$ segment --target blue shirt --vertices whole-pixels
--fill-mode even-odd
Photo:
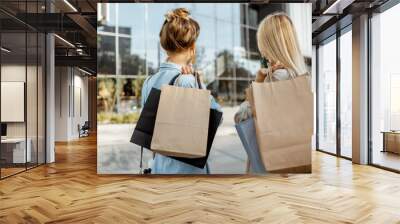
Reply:
[[[190,165],[156,153],[153,162],[152,167],[152,173],[155,174],[206,174],[206,168],[202,169],[195,167]],[[173,78],[175,76],[181,73],[181,66],[173,63],[165,62],[160,65],[159,71],[155,74],[147,78],[144,83],[142,90],[142,104],[143,106],[152,88],[161,89],[161,86],[169,83]],[[195,76],[191,75],[181,75],[176,81],[175,85],[187,88],[197,88]],[[219,105],[216,102],[212,96],[210,96],[211,104],[211,108],[221,110]],[[204,84],[201,84],[202,88],[206,88]]]

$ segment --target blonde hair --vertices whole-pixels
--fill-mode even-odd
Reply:
[[[189,49],[193,47],[199,35],[200,31],[200,27],[198,23],[193,19],[189,16],[190,14],[188,10],[184,8],[178,8],[174,10],[169,12],[165,16],[165,20],[161,29],[160,34],[160,43],[164,50],[168,52],[178,53]]]
[[[257,39],[258,47],[262,56],[269,60],[273,64],[277,63],[281,65],[286,69],[294,76],[301,75],[307,72],[303,56],[300,50],[296,32],[292,22],[288,15],[282,12],[278,12],[267,16],[267,17],[262,20],[258,28],[257,35]]]

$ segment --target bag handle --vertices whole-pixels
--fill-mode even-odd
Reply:
[[[200,80],[198,72],[194,72],[193,76],[195,77],[197,86],[200,89],[202,89]],[[175,75],[171,80],[168,84],[173,86],[175,82],[181,74],[180,72],[179,74]]]
[[[304,75],[305,76],[310,76],[309,72],[305,72],[304,74],[294,76],[296,75],[292,74],[295,72],[288,69],[285,68],[285,69],[288,73],[289,74],[289,78],[288,80],[292,81],[291,83],[293,84],[295,89],[297,89],[297,86],[295,82],[293,82],[293,80],[300,76]],[[270,87],[272,91],[273,92],[274,92],[273,89],[274,84],[272,83],[274,82],[272,78],[273,78],[272,75],[273,77],[273,72],[271,71],[269,71],[266,78],[268,78],[269,79]]]
[[[143,146],[141,146],[140,160],[139,169],[140,167],[139,174],[143,174]]]
[[[172,85],[173,86],[176,80],[181,74],[180,72],[179,74],[175,75],[170,81],[168,85]]]

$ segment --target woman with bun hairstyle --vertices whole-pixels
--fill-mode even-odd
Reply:
[[[300,49],[295,28],[291,20],[288,15],[282,12],[278,12],[269,15],[261,21],[258,28],[257,35],[257,42],[259,51],[264,60],[268,62],[268,66],[259,70],[256,76],[256,82],[267,82],[285,80],[308,73],[305,65],[304,58],[300,50]],[[235,116],[235,122],[238,123],[252,117],[252,111],[249,102],[245,101],[240,106],[239,110]]]
[[[160,37],[160,44],[167,54],[167,58],[165,62],[161,63],[159,70],[156,74],[149,76],[145,81],[142,90],[142,104],[143,106],[152,88],[160,89],[162,85],[168,84],[176,75],[181,74],[177,79],[175,85],[178,86],[188,88],[197,88],[196,79],[192,74],[193,70],[191,66],[195,59],[195,54],[196,50],[195,45],[197,39],[200,33],[200,25],[192,18],[191,18],[188,10],[184,8],[179,8],[167,13],[159,35]],[[155,156],[152,162],[151,169],[151,173],[156,174],[206,174],[206,168],[202,169],[181,162],[157,153],[155,153]],[[211,96],[211,108],[215,109],[219,109],[219,106]],[[200,83],[201,88],[205,88],[204,84]]]

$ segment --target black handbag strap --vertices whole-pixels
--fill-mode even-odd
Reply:
[[[198,88],[201,89],[202,89],[200,80],[199,75],[197,72],[193,72],[195,73],[193,74],[196,79],[196,83]],[[169,83],[169,85],[174,85],[174,84],[176,80],[181,74],[180,72],[179,74],[175,75],[171,80]]]
[[[140,158],[140,162],[139,167],[140,167],[139,174],[142,174],[143,172],[142,173],[143,169],[143,145],[141,148]]]
[[[180,73],[176,75],[171,79],[171,82],[170,80],[169,85],[174,85],[174,84],[176,80],[181,74]]]

